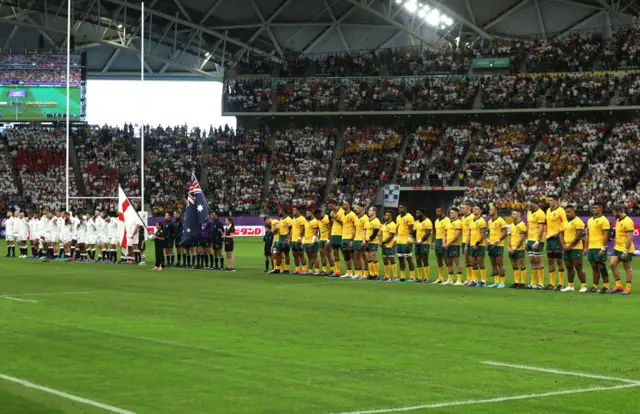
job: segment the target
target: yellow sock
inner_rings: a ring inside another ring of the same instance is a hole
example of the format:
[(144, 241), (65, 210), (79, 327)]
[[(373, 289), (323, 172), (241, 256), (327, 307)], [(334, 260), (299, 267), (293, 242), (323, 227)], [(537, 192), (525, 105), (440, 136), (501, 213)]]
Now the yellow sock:
[(288, 272), (289, 270), (290, 272), (290, 264), (285, 264), (284, 266), (284, 270)]
[(327, 271), (327, 266), (325, 266), (323, 265), (321, 269), (322, 269), (322, 273), (326, 273)]
[(452, 282), (454, 277), (452, 273), (449, 273), (448, 277), (448, 281), (451, 281)]
[(383, 265), (384, 267), (385, 275), (383, 275), (387, 278), (391, 278), (391, 274), (390, 271), (391, 265), (389, 264), (385, 264)]
[(400, 270), (400, 278), (402, 279), (406, 279), (406, 271), (404, 270)]
[(517, 284), (521, 283), (521, 273), (520, 269), (514, 269), (514, 283), (518, 283)]
[(394, 280), (396, 277), (397, 279), (398, 271), (398, 266), (395, 262), (393, 265), (392, 263), (392, 270)]
[(616, 288), (618, 287), (622, 287), (622, 284), (620, 280), (616, 280), (615, 283)]
[(368, 275), (370, 274), (368, 269), (364, 269), (363, 271), (363, 275), (366, 277), (370, 276)]
[(471, 277), (473, 281), (477, 281), (478, 279), (478, 277), (479, 269), (473, 269), (472, 267)]
[(581, 287), (585, 287), (588, 285), (585, 283), (581, 283)]
[(487, 279), (486, 268), (481, 268), (483, 269), (480, 269), (481, 278), (483, 282), (486, 282)]
[(438, 280), (444, 280), (444, 266), (440, 266), (442, 267), (438, 267)]
[(300, 270), (299, 266), (296, 266), (294, 270), (295, 272), (299, 272)]
[(307, 268), (305, 264), (303, 267), (302, 265), (302, 271), (303, 273), (307, 273)]
[(463, 278), (463, 274), (461, 272), (457, 274), (457, 280), (461, 282), (462, 282)]
[(466, 269), (466, 281), (468, 282), (472, 280), (473, 280), (473, 269), (471, 266), (467, 266)]
[(335, 263), (334, 261), (334, 266), (333, 266), (335, 274), (336, 273), (340, 273), (340, 263), (341, 262), (337, 261)]
[(565, 282), (565, 272), (566, 271), (562, 270), (558, 272), (559, 282), (560, 285), (564, 286)]
[(504, 277), (503, 275), (499, 277), (500, 283), (503, 284), (505, 283), (505, 275)]
[(423, 270), (424, 280), (427, 281), (429, 280), (430, 266), (427, 266), (423, 268)]
[(569, 288), (573, 288), (574, 287), (574, 283), (570, 282), (569, 281), (568, 286)]
[(379, 276), (380, 274), (380, 263), (378, 262), (375, 263), (376, 275)]
[(499, 282), (500, 284), (500, 277), (498, 275), (494, 275), (493, 277), (494, 279), (494, 283), (498, 284)]
[(363, 274), (361, 269), (356, 269), (355, 273), (356, 273), (357, 276), (362, 276), (362, 274)]
[(550, 277), (550, 282), (549, 282), (552, 286), (556, 286), (555, 281), (555, 271), (552, 271), (549, 273)]
[(409, 271), (410, 279), (415, 280), (415, 270), (411, 270)]
[(367, 263), (367, 265), (368, 273), (373, 276), (374, 272), (373, 273), (372, 267), (373, 263), (371, 262)]
[(608, 291), (610, 287), (609, 286), (609, 282), (605, 282), (604, 284), (603, 282), (603, 287), (607, 289)]
[(594, 284), (593, 287), (594, 288), (597, 290), (599, 290), (599, 284)]
[(631, 290), (631, 282), (627, 282), (626, 285), (626, 289)]
[[(529, 283), (533, 286), (535, 286), (537, 281), (537, 269), (532, 269), (531, 272), (531, 283)], [(525, 282), (526, 284), (526, 280), (525, 278)]]
[(417, 280), (422, 280), (422, 274), (423, 276), (422, 269), (424, 268), (420, 267), (417, 267)]
[(540, 285), (544, 286), (545, 279), (544, 270), (545, 269), (537, 269), (538, 285)]

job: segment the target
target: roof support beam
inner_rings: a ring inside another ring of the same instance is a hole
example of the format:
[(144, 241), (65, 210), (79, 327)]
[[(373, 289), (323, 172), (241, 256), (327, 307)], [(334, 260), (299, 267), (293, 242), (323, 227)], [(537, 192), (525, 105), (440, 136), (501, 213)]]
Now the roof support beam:
[(577, 22), (571, 26), (566, 29), (562, 31), (563, 32), (554, 38), (559, 38), (564, 37), (570, 34), (584, 25), (597, 18), (603, 15), (607, 10), (601, 10), (591, 14), (583, 19)]
[(606, 9), (612, 13), (616, 15), (626, 24), (630, 25), (634, 25), (634, 22), (632, 17), (617, 10), (608, 3), (607, 0), (598, 0), (599, 3)]
[(209, 18), (222, 3), (225, 0), (217, 0), (205, 14), (199, 22), (201, 25), (205, 23)]
[(483, 30), (487, 30), (492, 27), (499, 23), (515, 12), (527, 4), (531, 0), (521, 0), (515, 4), (511, 7), (495, 18), (490, 21), (482, 27)]
[(465, 5), (470, 18), (472, 23), (475, 25), (476, 23), (475, 15), (474, 15), (470, 2), (470, 0), (465, 0)]
[(388, 47), (389, 43), (393, 42), (395, 40), (403, 34), (405, 33), (403, 30), (399, 30), (394, 34), (381, 43), (377, 48), (376, 46), (376, 50), (382, 49)]
[(534, 0), (535, 9), (541, 32), (546, 39), (546, 29), (539, 2), (539, 0)]
[(263, 25), (253, 34), (247, 42), (248, 43), (241, 48), (235, 55), (236, 59), (240, 57), (248, 48), (249, 50), (249, 45), (256, 40), (263, 30), (267, 29), (272, 22), (285, 8), (291, 4), (293, 0), (284, 0), (265, 22), (264, 20)]
[[(356, 5), (352, 5), (351, 7), (330, 26), (323, 31), (309, 44), (305, 47), (301, 53), (304, 54), (308, 53), (319, 44), (335, 29), (337, 25), (342, 23), (347, 18), (357, 9)], [(287, 40), (287, 43), (300, 32), (300, 30)]]
[(187, 20), (191, 22), (193, 21), (183, 6), (180, 0), (173, 0), (174, 4), (178, 7), (178, 9), (181, 13)]
[[(197, 35), (202, 32), (196, 31), (194, 31), (192, 35), (189, 38), (186, 44), (180, 51), (173, 54), (170, 58), (170, 60), (174, 62), (178, 60), (182, 55), (189, 47)], [(169, 68), (170, 64), (169, 62), (165, 62), (161, 69), (160, 69), (159, 73), (163, 73)]]
[(106, 62), (101, 71), (103, 74), (108, 72), (111, 66), (115, 61), (122, 51), (122, 49), (115, 49), (114, 51), (107, 62)]
[(13, 39), (18, 30), (19, 26), (13, 26), (13, 27), (10, 34), (5, 42), (3, 49), (4, 50), (8, 50), (11, 42)]
[(592, 4), (584, 3), (574, 0), (553, 0), (553, 2), (566, 4), (572, 6), (577, 6), (585, 8), (589, 8), (595, 10), (602, 10), (602, 7), (597, 6)]
[(460, 21), (466, 26), (474, 31), (479, 35), (487, 39), (491, 39), (494, 37), (485, 31), (487, 29), (478, 27), (478, 26), (470, 21), (460, 14), (447, 7), (438, 1), (434, 0), (425, 0), (425, 2), (436, 8), (440, 10), (450, 17), (455, 21)]
[(332, 9), (331, 8), (331, 4), (329, 4), (328, 0), (324, 0), (324, 3), (327, 11), (335, 26), (340, 39), (345, 51), (350, 51), (350, 48), (343, 33), (341, 29), (340, 23), (338, 23)]
[(256, 14), (263, 24), (263, 28), (267, 31), (268, 36), (269, 36), (274, 47), (280, 57), (284, 59), (284, 54), (278, 42), (269, 25), (265, 19), (263, 14), (260, 10), (255, 1), (256, 0), (249, 0)]

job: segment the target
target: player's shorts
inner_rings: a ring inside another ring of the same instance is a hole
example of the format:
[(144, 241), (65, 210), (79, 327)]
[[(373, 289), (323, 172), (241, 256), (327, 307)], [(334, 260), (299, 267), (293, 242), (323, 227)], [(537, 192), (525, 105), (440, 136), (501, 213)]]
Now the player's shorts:
[(234, 241), (232, 240), (229, 242), (224, 243), (224, 248), (225, 252), (233, 252), (234, 250)]
[(267, 257), (272, 257), (273, 255), (273, 250), (269, 248), (265, 248), (264, 251), (264, 256)]
[(182, 241), (182, 239), (181, 237), (177, 239), (175, 239), (175, 245), (176, 249), (179, 249), (184, 248)]
[(435, 250), (436, 254), (441, 255), (442, 255), (445, 253), (443, 247), (443, 239), (436, 239), (435, 242)]
[(337, 249), (341, 248), (342, 237), (340, 236), (331, 236), (330, 241), (331, 246), (333, 249)]
[(303, 244), (293, 243), (291, 246), (292, 251), (295, 252), (302, 252), (304, 251), (304, 247)]
[(363, 242), (359, 240), (355, 241), (353, 241), (353, 250), (356, 251), (360, 252), (364, 250), (363, 247)]
[(521, 250), (516, 250), (512, 252), (514, 253), (509, 253), (509, 258), (514, 260), (523, 259), (524, 259), (525, 255), (525, 250), (523, 249)]
[(418, 255), (422, 255), (426, 254), (428, 255), (430, 251), (430, 244), (426, 243), (422, 244), (419, 244), (415, 245), (415, 254)]
[(276, 249), (283, 251), (288, 253), (290, 250), (290, 245), (286, 245), (287, 236), (279, 236), (279, 238), (275, 245)]
[(328, 242), (327, 240), (320, 240), (319, 243), (319, 248), (322, 250), (324, 250)]
[(582, 260), (583, 256), (583, 250), (581, 249), (573, 249), (570, 251), (564, 251), (563, 254), (563, 260)]
[(588, 249), (587, 254), (587, 258), (589, 262), (600, 263), (604, 263), (607, 259), (607, 251), (605, 250), (603, 255), (601, 257), (599, 254), (601, 250), (602, 249)]
[(445, 253), (446, 257), (452, 258), (455, 257), (460, 257), (461, 247), (462, 246), (455, 245), (451, 245), (446, 249)]
[(472, 257), (485, 257), (486, 255), (486, 246), (477, 246), (479, 247), (470, 246), (469, 249), (469, 256)]
[(143, 239), (143, 241), (138, 241), (137, 247), (139, 251), (145, 251), (146, 249), (146, 243)]
[(217, 250), (222, 250), (223, 244), (224, 243), (220, 240), (216, 240), (212, 241), (212, 249)]
[(555, 237), (551, 238), (547, 238), (546, 242), (547, 246), (547, 252), (554, 251), (558, 251), (562, 250), (562, 248), (559, 237)]
[(117, 245), (118, 243), (118, 238), (110, 238), (109, 241), (109, 245)]
[(394, 248), (390, 247), (383, 247), (382, 250), (382, 255), (383, 257), (392, 258), (396, 255), (395, 254)]
[(95, 235), (91, 235), (86, 237), (86, 243), (90, 245), (96, 244), (97, 240), (97, 239)]
[(488, 256), (491, 257), (503, 257), (504, 253), (504, 247), (502, 246), (494, 246), (488, 249)]
[(303, 247), (305, 253), (317, 253), (318, 251), (318, 243), (305, 243)]
[(66, 244), (71, 242), (72, 238), (70, 234), (61, 234), (59, 240), (61, 243)]
[(174, 239), (172, 238), (168, 238), (170, 239), (166, 239), (164, 244), (163, 248), (168, 249), (172, 249), (174, 244)]
[(57, 243), (59, 240), (59, 234), (57, 233), (48, 233), (47, 237), (47, 241), (51, 243)]
[(127, 239), (127, 248), (134, 248), (138, 246), (137, 240), (133, 239)]
[(633, 254), (631, 252), (627, 254), (627, 259), (622, 259), (622, 256), (623, 252), (618, 250), (614, 250), (612, 253), (612, 257), (614, 256), (619, 258), (619, 261), (623, 263), (628, 263), (632, 262)]
[(413, 244), (409, 244), (407, 247), (407, 244), (396, 244), (396, 253), (398, 257), (410, 257), (413, 251)]
[(380, 244), (374, 243), (369, 243), (366, 248), (365, 251), (371, 253), (375, 253), (378, 251), (379, 245)]
[(209, 249), (207, 248), (211, 248), (211, 242), (208, 237), (198, 237), (197, 242), (197, 247)]
[(533, 240), (527, 240), (526, 243), (526, 252), (527, 250), (529, 256), (542, 256), (542, 252), (544, 249), (544, 242), (539, 242), (538, 244), (538, 248), (534, 250), (533, 245), (537, 242)]
[(349, 239), (341, 239), (341, 246), (342, 250), (348, 250), (352, 249), (351, 244), (351, 240)]

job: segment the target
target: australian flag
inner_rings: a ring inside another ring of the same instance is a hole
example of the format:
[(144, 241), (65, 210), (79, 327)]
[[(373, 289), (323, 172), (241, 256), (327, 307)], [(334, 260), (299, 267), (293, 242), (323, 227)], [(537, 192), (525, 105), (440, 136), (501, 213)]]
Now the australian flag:
[(192, 177), (193, 181), (188, 191), (186, 211), (185, 212), (184, 227), (182, 239), (183, 243), (196, 239), (199, 235), (201, 223), (209, 216), (209, 207), (207, 202), (201, 189), (197, 179), (194, 174)]

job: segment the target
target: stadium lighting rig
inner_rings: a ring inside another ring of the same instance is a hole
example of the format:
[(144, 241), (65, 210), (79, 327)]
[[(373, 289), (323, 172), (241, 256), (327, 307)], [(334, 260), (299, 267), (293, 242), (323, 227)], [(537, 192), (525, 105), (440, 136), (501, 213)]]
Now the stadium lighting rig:
[(423, 3), (416, 0), (395, 0), (396, 4), (403, 6), (406, 11), (422, 19), (429, 25), (443, 30), (453, 24), (453, 19), (441, 12), (436, 8), (432, 8), (426, 4)]

